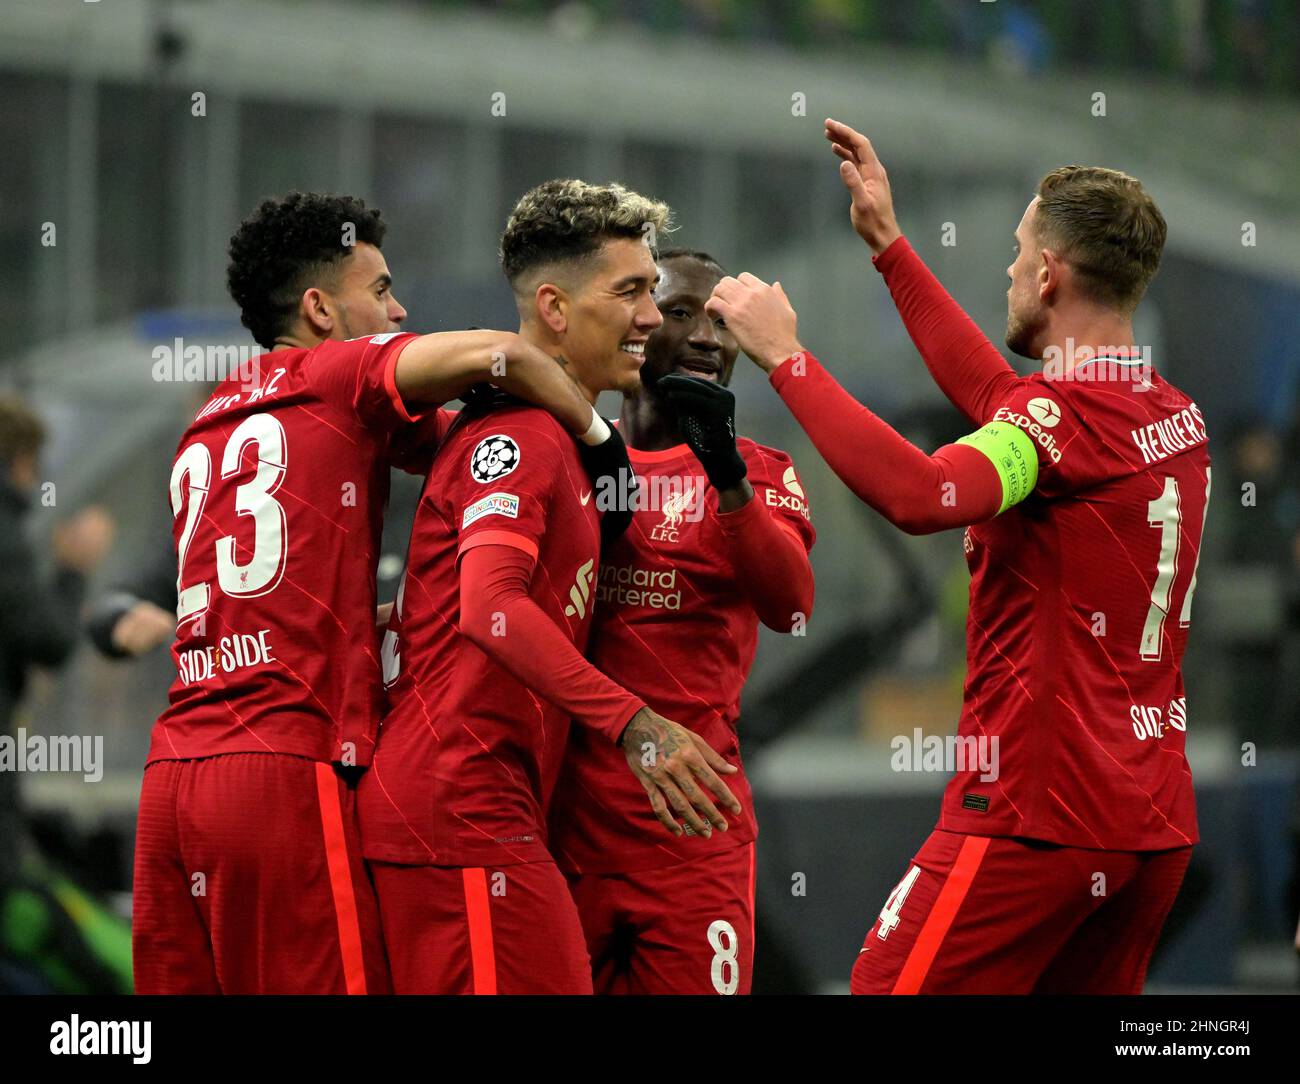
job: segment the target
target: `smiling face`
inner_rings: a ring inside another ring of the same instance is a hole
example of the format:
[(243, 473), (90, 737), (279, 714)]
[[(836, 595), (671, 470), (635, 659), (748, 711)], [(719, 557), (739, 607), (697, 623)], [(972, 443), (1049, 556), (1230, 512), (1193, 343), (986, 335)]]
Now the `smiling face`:
[(664, 323), (650, 338), (641, 375), (641, 383), (651, 390), (661, 377), (673, 372), (725, 384), (729, 384), (739, 351), (738, 344), (721, 319), (709, 316), (704, 307), (723, 274), (716, 266), (693, 256), (681, 255), (664, 260), (660, 266), (660, 281), (654, 293), (654, 299)]
[(663, 321), (652, 294), (659, 274), (650, 249), (641, 238), (619, 237), (607, 240), (592, 261), (593, 266), (580, 282), (575, 283), (564, 294), (564, 328), (560, 335), (560, 345), (576, 381), (591, 392), (598, 393), (605, 390), (632, 391), (640, 386), (640, 369), (645, 357), (646, 342)]

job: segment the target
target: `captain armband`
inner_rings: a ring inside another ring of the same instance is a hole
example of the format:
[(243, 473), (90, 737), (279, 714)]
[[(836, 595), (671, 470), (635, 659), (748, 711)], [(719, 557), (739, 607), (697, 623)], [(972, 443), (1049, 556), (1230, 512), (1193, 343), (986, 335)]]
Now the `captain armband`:
[(1028, 434), (1015, 425), (1004, 422), (992, 422), (973, 433), (960, 439), (957, 443), (970, 445), (987, 457), (997, 470), (1002, 486), (1002, 500), (998, 514), (1027, 499), (1037, 483), (1039, 466), (1036, 447)]

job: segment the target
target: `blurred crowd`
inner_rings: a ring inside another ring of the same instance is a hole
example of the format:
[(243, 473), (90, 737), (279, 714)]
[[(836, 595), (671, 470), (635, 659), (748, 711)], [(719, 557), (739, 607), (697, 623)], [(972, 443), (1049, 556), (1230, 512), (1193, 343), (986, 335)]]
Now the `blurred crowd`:
[(611, 23), (637, 24), (652, 30), (827, 50), (857, 42), (873, 42), (951, 53), (1015, 71), (1041, 71), (1058, 62), (1081, 68), (1154, 74), (1201, 86), (1290, 95), (1300, 94), (1300, 4), (1295, 0), (1002, 0), (992, 4), (961, 0), (583, 0), (413, 0), (418, 3), (450, 7), (473, 7), (504, 13), (549, 18), (559, 30), (577, 35)]
[[(1266, 747), (1295, 749), (1300, 743), (1300, 412), (1298, 408), (1289, 427), (1284, 430), (1258, 422), (1241, 425), (1229, 444), (1226, 476), (1229, 483), (1219, 501), (1238, 501), (1257, 510), (1258, 515), (1222, 517), (1221, 522), (1228, 528), (1226, 573), (1262, 574), (1276, 593), (1280, 634), (1270, 636), (1271, 617), (1262, 613), (1254, 615), (1261, 633), (1237, 637), (1230, 648), (1231, 693), (1236, 722), (1249, 725), (1240, 729), (1239, 739), (1248, 737)], [(1294, 796), (1290, 827), (1292, 862), (1287, 907), (1292, 916), (1300, 910), (1300, 792)], [(1300, 952), (1300, 928), (1296, 928), (1296, 949)]]
[(1261, 423), (1242, 424), (1229, 442), (1228, 484), (1221, 500), (1238, 500), (1258, 510), (1257, 515), (1225, 517), (1224, 522), (1231, 535), (1226, 541), (1229, 566), (1262, 571), (1276, 586), (1283, 633), (1279, 638), (1266, 637), (1242, 645), (1233, 669), (1236, 676), (1234, 698), (1240, 718), (1268, 720), (1268, 735), (1289, 746), (1300, 744), (1300, 473), (1300, 410), (1286, 431)]

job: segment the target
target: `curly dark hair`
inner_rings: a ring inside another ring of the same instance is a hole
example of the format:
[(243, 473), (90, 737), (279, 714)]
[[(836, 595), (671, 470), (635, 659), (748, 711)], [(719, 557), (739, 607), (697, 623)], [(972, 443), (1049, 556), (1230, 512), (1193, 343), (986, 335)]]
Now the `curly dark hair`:
[(265, 199), (251, 216), (243, 221), (229, 242), (228, 291), (241, 310), (241, 321), (260, 345), (268, 349), (291, 327), (302, 292), (314, 285), (329, 286), (335, 284), (342, 260), (353, 252), (344, 242), (344, 228), (350, 224), (354, 229), (354, 241), (380, 247), (387, 228), (378, 209), (369, 209), (362, 200), (353, 196), (295, 192), (278, 199)]
[[(500, 258), (503, 271), (513, 287), (528, 272), (553, 263), (581, 261), (595, 253), (608, 238), (620, 237), (650, 239), (671, 229), (671, 212), (668, 206), (617, 184), (594, 185), (575, 179), (555, 179), (542, 183), (524, 194), (513, 209), (500, 242)], [(657, 234), (646, 236), (652, 228)]]
[(675, 247), (659, 251), (657, 262), (662, 263), (672, 259), (691, 259), (708, 266), (717, 271), (720, 276), (726, 276), (727, 272), (717, 259), (705, 251), (680, 247)]

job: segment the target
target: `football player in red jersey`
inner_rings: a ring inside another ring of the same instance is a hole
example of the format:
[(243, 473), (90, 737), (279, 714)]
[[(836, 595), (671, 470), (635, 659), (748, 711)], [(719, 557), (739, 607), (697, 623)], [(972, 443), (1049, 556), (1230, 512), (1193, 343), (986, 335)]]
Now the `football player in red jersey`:
[(375, 562), (391, 462), (413, 456), (413, 437), (437, 435), (442, 415), (416, 416), (486, 380), (545, 404), (564, 422), (554, 427), (565, 439), (596, 426), (592, 407), (551, 357), (516, 334), (482, 331), (420, 336), (397, 331), (406, 314), (394, 297), (380, 246), (385, 228), (378, 212), (351, 198), (296, 193), (263, 203), (231, 240), (229, 286), (246, 326), (268, 352), (218, 386), (182, 438), (169, 483), (179, 560), (175, 683), (153, 733), (141, 792), (135, 858), (133, 933), (136, 989), (141, 992), (368, 992), (389, 987), (377, 912), (356, 841), (354, 791), (336, 765), (360, 769), (369, 762), (383, 694), (377, 644)]
[(1016, 257), (1009, 269), (1007, 344), (1016, 354), (1042, 362), (1043, 371), (1020, 378), (934, 279), (897, 229), (886, 173), (865, 136), (829, 120), (826, 129), (852, 200), (852, 224), (870, 247), (911, 336), (939, 386), (979, 430), (927, 457), (846, 393), (797, 340), (795, 315), (782, 290), (749, 276), (721, 281), (710, 304), (759, 364), (833, 469), (867, 503), (912, 534), (962, 526), (972, 579), (967, 632), (968, 671), (954, 767), (937, 826), (885, 904), (858, 957), (850, 985), (856, 993), (1137, 993), (1197, 838), (1192, 781), (1185, 754), (1186, 702), (1181, 672), (1210, 480), (1206, 428), (1197, 405), (1153, 370), (1134, 344), (1132, 316), (1158, 266), (1167, 225), (1138, 181), (1114, 170), (1068, 166), (1046, 175), (1015, 231)]
[[(599, 572), (602, 508), (570, 442), (547, 413), (510, 401), (485, 410), (467, 409), (437, 452), (414, 523), (406, 572), (385, 644), (390, 701), (373, 765), (360, 787), (361, 842), (372, 871), (397, 993), (592, 993), (590, 964), (577, 911), (547, 843), (547, 816), (572, 721), (621, 757), (663, 824), (681, 836), (674, 812), (704, 838), (729, 827), (721, 808), (739, 816), (742, 807), (716, 773), (736, 772), (705, 740), (649, 709), (642, 697), (607, 678), (584, 658)], [(521, 335), (564, 363), (592, 402), (601, 390), (635, 388), (648, 336), (662, 321), (651, 294), (658, 272), (645, 235), (665, 228), (669, 208), (623, 188), (557, 179), (527, 192), (515, 207), (501, 241), (502, 263), (520, 311)]]
[[(739, 351), (734, 336), (704, 308), (724, 270), (706, 253), (675, 250), (661, 253), (655, 298), (664, 323), (650, 335), (639, 388), (624, 399), (620, 427), (644, 495), (631, 527), (601, 558), (590, 657), (598, 669), (661, 712), (688, 725), (734, 765), (740, 763), (738, 734), (741, 691), (755, 657), (759, 622), (783, 633), (801, 632), (812, 612), (814, 575), (807, 554), (815, 539), (807, 503), (788, 454), (734, 435), (734, 397), (727, 389)], [(551, 816), (552, 850), (566, 874), (583, 923), (597, 993), (746, 994), (752, 979), (756, 824), (748, 785), (741, 773), (728, 781), (745, 810), (729, 831), (704, 839), (676, 840), (659, 832), (617, 749), (585, 728), (573, 728)]]

